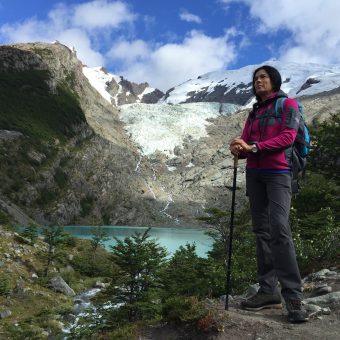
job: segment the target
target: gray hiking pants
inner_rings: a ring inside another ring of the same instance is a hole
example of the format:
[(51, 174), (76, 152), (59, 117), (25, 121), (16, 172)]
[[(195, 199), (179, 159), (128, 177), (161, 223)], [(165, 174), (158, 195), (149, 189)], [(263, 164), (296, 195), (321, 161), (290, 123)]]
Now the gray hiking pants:
[(278, 280), (281, 285), (281, 294), (285, 300), (294, 299), (301, 299), (301, 279), (297, 263), (295, 250), (292, 237), (289, 220), (289, 216), (291, 200), (291, 174), (288, 172), (277, 173), (263, 172), (250, 169), (247, 169), (246, 177), (247, 183), (247, 190), (249, 197), (253, 226), (253, 230), (256, 236), (257, 254), (257, 271), (260, 290), (265, 293), (274, 294), (278, 292)]

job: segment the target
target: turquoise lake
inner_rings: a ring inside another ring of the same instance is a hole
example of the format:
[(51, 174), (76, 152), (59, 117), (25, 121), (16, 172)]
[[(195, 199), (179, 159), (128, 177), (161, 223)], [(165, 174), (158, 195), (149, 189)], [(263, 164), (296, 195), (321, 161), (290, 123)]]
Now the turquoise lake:
[[(182, 245), (183, 246), (188, 243), (196, 243), (196, 252), (199, 257), (206, 257), (208, 252), (211, 248), (213, 241), (210, 237), (204, 234), (204, 230), (200, 229), (178, 228), (174, 228), (152, 227), (149, 233), (151, 238), (157, 239), (160, 245), (164, 246), (171, 255)], [(115, 245), (115, 241), (113, 237), (120, 239), (130, 236), (136, 232), (144, 232), (148, 227), (110, 226), (101, 226), (100, 228), (104, 229), (110, 238), (111, 239), (105, 242), (105, 247), (110, 251), (110, 246)], [(78, 238), (89, 239), (92, 239), (91, 229), (95, 227), (89, 226), (65, 226), (63, 230)]]

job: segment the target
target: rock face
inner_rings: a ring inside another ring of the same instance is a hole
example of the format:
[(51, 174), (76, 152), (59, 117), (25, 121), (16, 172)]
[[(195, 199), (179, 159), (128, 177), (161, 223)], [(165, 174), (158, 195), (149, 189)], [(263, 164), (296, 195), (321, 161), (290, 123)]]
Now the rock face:
[(119, 81), (113, 78), (110, 82), (107, 83), (107, 92), (114, 98), (116, 98), (113, 104), (118, 106), (126, 104), (130, 104), (138, 102), (147, 103), (151, 104), (158, 102), (158, 100), (164, 96), (164, 93), (157, 89), (150, 92), (144, 93), (147, 88), (149, 88), (149, 84), (147, 83), (136, 84), (127, 80), (122, 77), (121, 76)]

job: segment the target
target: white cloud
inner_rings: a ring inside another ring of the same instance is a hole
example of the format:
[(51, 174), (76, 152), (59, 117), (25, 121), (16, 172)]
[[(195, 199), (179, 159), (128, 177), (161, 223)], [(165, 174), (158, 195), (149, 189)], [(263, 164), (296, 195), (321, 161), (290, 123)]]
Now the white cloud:
[(83, 31), (77, 28), (73, 29), (63, 30), (58, 36), (58, 40), (66, 45), (70, 47), (75, 47), (77, 52), (77, 56), (82, 62), (88, 66), (92, 66), (105, 65), (105, 60), (104, 56), (100, 53), (94, 50), (91, 45), (91, 41), (88, 35)]
[(83, 27), (87, 29), (99, 28), (108, 27), (116, 28), (125, 23), (133, 22), (136, 18), (135, 14), (131, 12), (125, 3), (120, 1), (111, 2), (106, 0), (97, 0), (79, 5), (75, 6), (73, 19), (76, 26)]
[(329, 63), (340, 63), (340, 22), (338, 18), (340, 11), (340, 2), (335, 0), (331, 1), (317, 0), (276, 0), (274, 4), (272, 0), (220, 0), (225, 3), (234, 2), (241, 2), (248, 5), (252, 16), (260, 19), (259, 32), (267, 34), (274, 33), (281, 29), (291, 32), (292, 36), (288, 41), (282, 41), (282, 46), (279, 52), (282, 60), (291, 61)]
[(127, 41), (120, 41), (115, 44), (110, 50), (107, 54), (108, 57), (114, 60), (123, 60), (126, 62), (133, 63), (138, 60), (142, 60), (148, 57), (151, 53), (150, 48), (146, 42), (142, 40), (136, 40), (131, 42)]
[[(147, 47), (149, 51), (149, 55), (143, 54), (143, 61), (132, 60), (128, 60), (121, 72), (126, 78), (137, 82), (148, 81), (151, 85), (164, 91), (190, 78), (195, 78), (199, 75), (211, 71), (222, 68), (233, 60), (236, 54), (234, 45), (228, 41), (227, 35), (221, 37), (213, 38), (197, 31), (191, 31), (181, 44), (165, 44), (161, 46)], [(119, 49), (121, 43), (116, 47)], [(114, 50), (115, 46), (111, 49)]]
[(194, 22), (199, 24), (202, 23), (202, 19), (198, 16), (188, 12), (185, 10), (183, 10), (179, 15), (180, 19), (184, 21), (190, 22)]
[(40, 41), (45, 42), (50, 42), (57, 40), (70, 47), (74, 46), (77, 51), (78, 58), (85, 64), (89, 66), (105, 65), (105, 56), (99, 52), (95, 43), (103, 39), (107, 33), (114, 29), (121, 27), (125, 27), (126, 23), (130, 24), (136, 19), (136, 15), (121, 1), (96, 0), (78, 5), (72, 5), (68, 6), (63, 3), (57, 4), (48, 14), (46, 20), (39, 20), (35, 18), (31, 18), (22, 22), (11, 24), (5, 24), (0, 27), (0, 41), (3, 43), (28, 42)]

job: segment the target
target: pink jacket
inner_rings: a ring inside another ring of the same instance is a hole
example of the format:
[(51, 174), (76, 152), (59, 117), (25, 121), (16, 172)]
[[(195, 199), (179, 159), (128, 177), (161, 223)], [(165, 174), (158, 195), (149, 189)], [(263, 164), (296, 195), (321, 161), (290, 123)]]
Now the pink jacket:
[(278, 116), (275, 110), (275, 105), (277, 97), (287, 97), (281, 90), (277, 93), (274, 93), (271, 97), (264, 102), (255, 104), (247, 119), (241, 138), (249, 144), (256, 143), (258, 149), (258, 153), (247, 153), (247, 168), (267, 170), (286, 170), (291, 169), (291, 162), (292, 146), (296, 136), (300, 118), (300, 114), (297, 103), (295, 99), (287, 98), (284, 102), (284, 106), (283, 113)]

